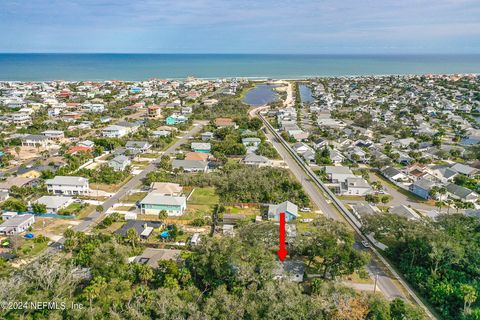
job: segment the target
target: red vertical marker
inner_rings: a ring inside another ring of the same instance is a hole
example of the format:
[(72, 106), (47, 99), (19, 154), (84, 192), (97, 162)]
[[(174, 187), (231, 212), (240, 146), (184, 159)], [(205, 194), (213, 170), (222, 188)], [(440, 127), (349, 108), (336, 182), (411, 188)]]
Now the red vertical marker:
[(279, 229), (280, 233), (279, 242), (279, 249), (277, 252), (279, 259), (283, 262), (288, 252), (285, 247), (285, 213), (281, 211), (280, 216), (280, 222)]

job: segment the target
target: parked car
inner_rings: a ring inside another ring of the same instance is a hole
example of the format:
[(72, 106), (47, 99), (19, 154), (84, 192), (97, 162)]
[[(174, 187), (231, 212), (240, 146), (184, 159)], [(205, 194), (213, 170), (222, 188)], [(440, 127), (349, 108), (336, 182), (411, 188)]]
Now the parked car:
[(364, 247), (366, 248), (370, 248), (370, 244), (367, 242), (369, 241), (363, 240), (361, 242)]
[(311, 209), (307, 207), (304, 207), (299, 210), (302, 212), (310, 212), (311, 210)]

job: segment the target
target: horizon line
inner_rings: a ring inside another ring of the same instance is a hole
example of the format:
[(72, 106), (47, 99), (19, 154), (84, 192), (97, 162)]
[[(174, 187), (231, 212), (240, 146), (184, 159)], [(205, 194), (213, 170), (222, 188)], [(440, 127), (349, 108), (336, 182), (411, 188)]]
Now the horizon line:
[(465, 52), (447, 52), (443, 53), (435, 52), (430, 53), (428, 52), (420, 52), (416, 53), (412, 52), (404, 53), (379, 53), (381, 52), (375, 53), (327, 53), (257, 53), (253, 52), (249, 53), (241, 53), (229, 52), (225, 53), (217, 52), (204, 53), (198, 52), (190, 53), (180, 52), (176, 53), (174, 52), (170, 53), (162, 52), (34, 52), (0, 52), (0, 55), (17, 54), (24, 54), (64, 54), (88, 55), (97, 54), (122, 55), (128, 54), (143, 55), (294, 55), (317, 56), (326, 55), (349, 56), (354, 55), (358, 56), (379, 55), (392, 56), (397, 55), (415, 55), (419, 56), (424, 55), (480, 55), (480, 52), (473, 52), (469, 53)]

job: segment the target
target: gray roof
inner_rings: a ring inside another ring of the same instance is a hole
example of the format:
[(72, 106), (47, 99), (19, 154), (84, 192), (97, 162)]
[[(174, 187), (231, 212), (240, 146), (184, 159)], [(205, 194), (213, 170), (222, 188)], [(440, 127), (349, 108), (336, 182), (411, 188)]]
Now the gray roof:
[(447, 185), (446, 188), (448, 192), (455, 195), (460, 198), (465, 198), (469, 195), (475, 192), (467, 188), (457, 185), (453, 183), (451, 183)]
[(119, 164), (123, 164), (124, 162), (129, 161), (129, 158), (127, 156), (123, 155), (119, 155), (115, 157), (109, 162), (115, 162)]
[(3, 222), (0, 226), (0, 231), (2, 231), (8, 228), (16, 227), (21, 225), (34, 217), (34, 215), (30, 214), (19, 214)]
[(282, 212), (289, 213), (296, 217), (298, 217), (298, 206), (289, 201), (285, 201), (277, 205), (270, 205), (268, 208), (268, 212), (269, 216), (278, 214)]
[(330, 173), (345, 174), (352, 174), (351, 170), (347, 167), (341, 166), (325, 166), (325, 171), (328, 175)]
[(146, 148), (148, 146), (148, 142), (146, 141), (128, 141), (125, 146), (127, 148)]
[(191, 148), (193, 149), (210, 150), (211, 148), (211, 144), (209, 143), (202, 143), (194, 142), (192, 143), (191, 144)]
[(182, 250), (168, 249), (146, 248), (139, 256), (135, 257), (134, 262), (145, 264), (155, 268), (158, 267), (158, 261), (165, 260), (177, 260), (180, 256)]
[(186, 204), (186, 198), (182, 196), (177, 197), (171, 196), (166, 196), (160, 193), (152, 192), (150, 192), (144, 199), (139, 202), (142, 204), (161, 204), (168, 205), (185, 206)]
[(125, 237), (128, 230), (130, 229), (134, 229), (136, 230), (138, 235), (142, 233), (145, 228), (145, 226), (150, 227), (155, 229), (160, 227), (163, 223), (156, 221), (133, 220), (128, 220), (121, 228), (115, 231), (115, 233), (123, 237)]
[(422, 178), (414, 182), (413, 185), (414, 185), (421, 188), (422, 189), (428, 191), (434, 186), (435, 186), (435, 183), (427, 179)]
[(34, 202), (46, 205), (47, 208), (59, 208), (71, 201), (72, 197), (60, 196), (43, 196)]
[(194, 160), (182, 160), (176, 159), (172, 161), (172, 168), (178, 168), (182, 167), (185, 169), (205, 169), (208, 165), (206, 161)]
[(385, 176), (390, 177), (394, 177), (394, 176), (402, 173), (401, 171), (393, 167), (386, 167), (382, 172)]
[(59, 185), (87, 185), (88, 183), (88, 179), (83, 177), (73, 176), (56, 176), (52, 179), (50, 179), (46, 180), (46, 184)]
[(453, 170), (462, 174), (469, 175), (470, 175), (478, 170), (477, 169), (463, 164), (457, 163), (451, 167), (451, 170)]
[(400, 205), (390, 209), (390, 212), (399, 216), (406, 217), (404, 218), (411, 219), (418, 219), (420, 218), (418, 214), (411, 208), (408, 207), (404, 205)]
[(266, 163), (270, 160), (264, 156), (258, 155), (252, 153), (247, 155), (246, 155), (243, 160), (245, 162), (263, 163)]

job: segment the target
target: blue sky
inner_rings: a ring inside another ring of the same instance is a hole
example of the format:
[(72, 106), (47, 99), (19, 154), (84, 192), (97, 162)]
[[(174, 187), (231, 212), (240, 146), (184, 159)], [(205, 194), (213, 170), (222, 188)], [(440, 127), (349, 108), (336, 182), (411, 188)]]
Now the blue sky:
[(171, 0), (0, 0), (0, 52), (113, 52), (178, 53), (344, 53), (480, 53), (480, 0), (316, 0), (312, 1), (296, 0)]

